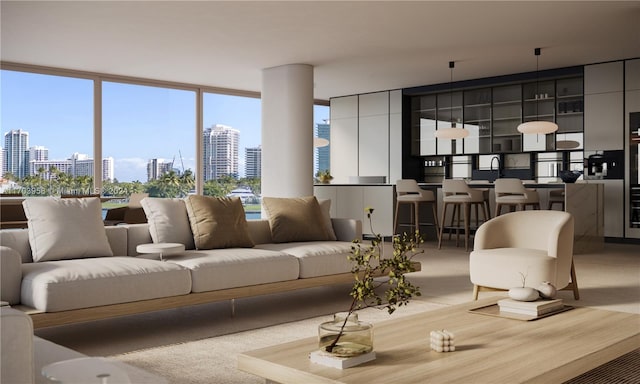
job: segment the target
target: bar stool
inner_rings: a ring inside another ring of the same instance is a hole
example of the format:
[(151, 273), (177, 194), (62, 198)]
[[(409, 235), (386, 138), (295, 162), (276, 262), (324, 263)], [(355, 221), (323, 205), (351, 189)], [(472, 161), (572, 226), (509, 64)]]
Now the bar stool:
[(523, 183), (520, 179), (512, 178), (501, 178), (495, 180), (494, 184), (495, 192), (496, 211), (494, 217), (500, 216), (503, 205), (510, 207), (511, 211), (518, 209), (525, 210), (527, 206), (531, 206), (535, 209), (540, 209), (539, 198), (538, 192), (534, 189), (529, 189), (524, 187)]
[[(468, 180), (467, 182), (470, 187), (476, 190), (479, 190), (483, 192), (484, 202), (483, 207), (484, 209), (483, 214), (485, 218), (485, 222), (487, 219), (491, 219), (490, 210), (491, 212), (490, 205), (490, 195), (489, 188), (480, 188), (472, 186), (475, 184), (483, 184), (487, 185), (491, 183), (487, 180)], [(479, 218), (478, 205), (474, 203), (475, 207), (476, 223), (476, 227), (480, 226), (479, 225)]]
[(560, 204), (561, 209), (560, 210), (564, 211), (565, 209), (565, 193), (564, 189), (551, 189), (549, 192), (549, 196), (547, 209), (552, 210), (554, 205), (556, 204)]
[[(420, 226), (429, 225), (434, 225), (436, 228), (436, 233), (439, 237), (440, 232), (438, 229), (436, 199), (434, 193), (429, 190), (425, 190), (420, 187), (414, 179), (402, 179), (396, 181), (396, 205), (394, 221), (394, 233), (398, 233), (398, 226), (406, 226), (413, 227), (415, 231), (419, 232)], [(423, 223), (419, 222), (419, 208), (421, 204), (429, 204), (432, 206), (433, 218), (433, 223)], [(399, 212), (401, 204), (408, 204), (412, 205), (411, 214), (411, 223), (398, 223)]]
[(465, 237), (465, 250), (469, 250), (470, 223), (470, 211), (472, 205), (481, 206), (483, 207), (484, 222), (488, 220), (488, 212), (485, 208), (485, 202), (483, 190), (474, 189), (470, 188), (464, 180), (459, 180), (445, 179), (442, 186), (443, 200), (443, 210), (442, 219), (440, 224), (439, 249), (441, 248), (441, 243), (446, 217), (447, 208), (450, 204), (454, 206), (454, 217), (456, 209), (458, 212), (458, 223), (456, 229), (456, 245), (458, 244), (459, 232), (459, 211), (458, 207), (462, 207)]

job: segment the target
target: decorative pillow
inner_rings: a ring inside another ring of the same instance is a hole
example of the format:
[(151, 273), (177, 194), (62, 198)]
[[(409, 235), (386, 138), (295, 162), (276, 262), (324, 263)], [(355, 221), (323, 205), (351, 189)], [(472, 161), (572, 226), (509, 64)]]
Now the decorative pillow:
[(292, 198), (286, 198), (264, 197), (262, 201), (267, 215), (271, 230), (272, 238), (275, 243), (311, 241), (321, 241), (330, 240), (330, 237), (326, 229), (325, 222), (319, 203), (315, 196)]
[(154, 243), (180, 243), (185, 245), (185, 249), (194, 249), (194, 241), (190, 226), (185, 203), (182, 199), (176, 198), (158, 198), (146, 197), (140, 201), (146, 216), (149, 226), (149, 232)]
[(245, 211), (239, 198), (217, 197), (190, 195), (185, 200), (192, 233), (196, 249), (237, 248), (250, 248), (254, 246), (249, 234)]
[(101, 215), (101, 202), (99, 198), (67, 198), (63, 199), (51, 197), (43, 198), (28, 198), (23, 201), (24, 211), (28, 221), (28, 234), (34, 262), (95, 257), (114, 256), (108, 240)]
[(331, 219), (330, 209), (331, 207), (331, 199), (318, 199), (321, 210), (325, 228), (327, 232), (329, 239), (333, 241), (337, 240)]

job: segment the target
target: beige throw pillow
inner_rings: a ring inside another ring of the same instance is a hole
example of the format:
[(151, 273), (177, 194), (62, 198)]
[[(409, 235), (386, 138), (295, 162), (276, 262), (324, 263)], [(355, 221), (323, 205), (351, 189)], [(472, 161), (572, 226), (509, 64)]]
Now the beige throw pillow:
[(249, 234), (245, 211), (239, 198), (222, 198), (206, 196), (192, 195), (185, 199), (190, 224), (194, 239), (195, 247), (199, 249), (236, 248), (250, 248), (254, 246)]
[(275, 243), (312, 241), (321, 241), (330, 240), (330, 236), (326, 228), (326, 222), (323, 217), (322, 211), (318, 202), (315, 196), (307, 196), (309, 197), (287, 198), (263, 197), (263, 205), (267, 215), (271, 230), (272, 238)]
[(184, 199), (174, 198), (158, 198), (146, 197), (141, 200), (141, 204), (146, 215), (149, 226), (149, 232), (154, 243), (177, 243), (184, 244), (186, 249), (194, 249), (194, 241), (190, 226)]
[(24, 211), (28, 221), (28, 234), (34, 262), (95, 257), (114, 256), (108, 240), (101, 215), (101, 202), (99, 198), (64, 198), (45, 197), (43, 198), (28, 198), (23, 201)]

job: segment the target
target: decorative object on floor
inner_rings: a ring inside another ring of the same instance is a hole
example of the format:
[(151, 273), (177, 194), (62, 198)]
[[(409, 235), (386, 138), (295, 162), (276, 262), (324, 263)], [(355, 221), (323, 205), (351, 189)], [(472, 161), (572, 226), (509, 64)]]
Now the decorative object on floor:
[(556, 287), (548, 281), (543, 281), (537, 288), (541, 297), (545, 299), (554, 299), (556, 295), (557, 291)]
[(536, 120), (532, 121), (525, 122), (517, 126), (517, 130), (524, 134), (547, 134), (552, 133), (558, 130), (558, 125), (551, 121), (544, 121), (538, 120), (538, 101), (539, 97), (538, 90), (538, 82), (539, 84), (538, 75), (539, 68), (538, 65), (539, 57), (541, 52), (541, 48), (535, 48), (534, 53), (536, 57), (536, 92), (535, 96), (536, 100)]
[(582, 173), (578, 171), (564, 170), (563, 170), (559, 172), (559, 175), (562, 181), (566, 183), (575, 183)]
[(451, 74), (450, 89), (450, 112), (451, 128), (438, 128), (434, 133), (435, 137), (439, 139), (462, 139), (468, 136), (470, 132), (466, 129), (456, 127), (456, 123), (453, 118), (453, 69), (455, 65), (455, 61), (450, 61), (449, 66)]
[(329, 170), (318, 170), (316, 174), (316, 180), (321, 183), (325, 184), (329, 184), (330, 182), (333, 178), (333, 176), (331, 175)]
[(536, 289), (529, 287), (514, 287), (508, 290), (508, 294), (511, 299), (518, 301), (523, 301), (523, 302), (536, 300), (540, 297), (539, 293)]
[(455, 351), (455, 337), (453, 333), (449, 331), (442, 329), (444, 330), (435, 330), (430, 332), (430, 343), (431, 349), (437, 352), (451, 352)]
[(536, 300), (540, 298), (540, 292), (535, 289), (530, 287), (526, 287), (526, 275), (520, 272), (521, 277), (522, 281), (522, 287), (514, 287), (509, 289), (508, 294), (512, 300), (528, 302), (526, 301), (532, 301)]
[[(386, 308), (390, 315), (399, 307), (407, 304), (413, 296), (420, 296), (419, 287), (415, 286), (405, 278), (405, 274), (414, 271), (411, 260), (416, 255), (425, 251), (417, 249), (423, 240), (418, 231), (410, 235), (406, 234), (392, 237), (393, 251), (392, 255), (385, 257), (384, 252), (384, 240), (380, 234), (376, 234), (369, 247), (364, 247), (359, 239), (354, 239), (349, 259), (354, 264), (352, 271), (355, 280), (350, 294), (353, 299), (347, 312), (336, 316), (333, 321), (321, 324), (318, 331), (320, 351), (343, 357), (356, 356), (373, 351), (372, 334), (372, 329), (359, 322), (353, 311), (357, 309), (368, 307)], [(365, 209), (372, 233), (377, 233), (373, 230), (372, 221), (373, 208), (368, 207)], [(379, 288), (383, 286), (388, 286), (381, 296)], [(377, 278), (383, 275), (385, 280)]]

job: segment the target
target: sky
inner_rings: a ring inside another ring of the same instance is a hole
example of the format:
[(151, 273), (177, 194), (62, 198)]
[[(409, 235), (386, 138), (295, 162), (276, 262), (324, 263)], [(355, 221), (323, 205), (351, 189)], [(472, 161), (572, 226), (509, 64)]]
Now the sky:
[[(103, 157), (113, 157), (115, 176), (119, 181), (146, 181), (146, 166), (149, 159), (160, 158), (170, 161), (175, 158), (174, 168), (195, 170), (195, 114), (196, 92), (190, 91), (108, 82), (103, 82)], [(92, 80), (1, 70), (0, 75), (0, 131), (4, 147), (4, 134), (11, 130), (20, 129), (29, 132), (29, 146), (43, 146), (49, 149), (49, 160), (61, 160), (69, 158), (74, 153), (88, 154), (93, 159), (93, 84)], [(244, 148), (257, 147), (261, 141), (261, 99), (206, 93), (204, 97), (203, 122), (205, 128), (217, 124), (227, 125), (240, 131), (239, 159), (239, 174), (244, 177)], [(329, 107), (315, 106), (314, 111), (314, 124), (320, 123), (329, 118)]]

